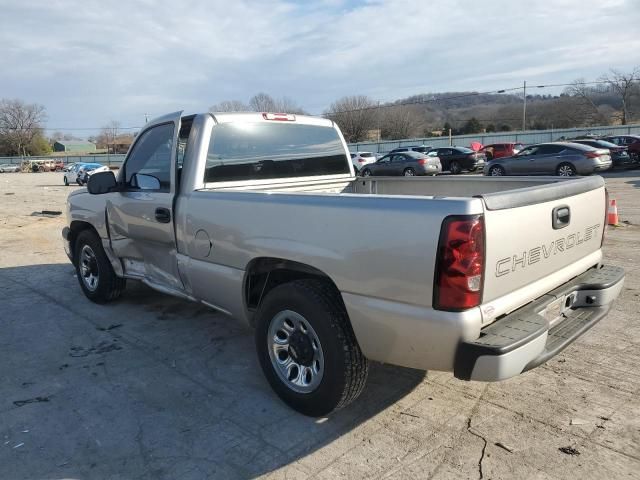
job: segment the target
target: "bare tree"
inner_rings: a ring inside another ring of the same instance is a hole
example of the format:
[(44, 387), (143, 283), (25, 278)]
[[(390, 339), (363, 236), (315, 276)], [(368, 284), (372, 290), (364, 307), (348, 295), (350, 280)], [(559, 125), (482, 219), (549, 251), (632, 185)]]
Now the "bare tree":
[(364, 140), (367, 136), (368, 132), (377, 127), (377, 104), (369, 97), (362, 95), (357, 95), (353, 96), (347, 96), (340, 99), (331, 104), (324, 115), (337, 123), (340, 127), (347, 142), (356, 142)]
[(18, 99), (10, 100), (4, 99), (0, 101), (0, 142), (2, 143), (5, 153), (22, 155), (26, 155), (26, 150), (38, 136), (42, 137), (42, 124), (47, 120), (46, 111), (44, 106), (37, 104), (28, 104)]
[(286, 96), (279, 99), (275, 100), (275, 111), (282, 113), (289, 113), (296, 114), (305, 115), (308, 113), (292, 99)]
[(119, 121), (113, 120), (106, 124), (102, 129), (99, 135), (98, 140), (99, 143), (106, 145), (107, 153), (109, 153), (110, 145), (114, 145), (116, 140), (120, 134), (121, 124)]
[(593, 87), (588, 86), (583, 78), (573, 80), (571, 85), (564, 92), (573, 97), (577, 100), (576, 109), (572, 112), (572, 116), (580, 119), (579, 123), (590, 125), (606, 123), (605, 120), (594, 100), (595, 93), (597, 93)]
[(394, 106), (392, 107), (387, 107), (381, 115), (380, 124), (382, 138), (389, 139), (398, 139), (409, 138), (418, 135), (422, 131), (423, 123), (422, 119), (418, 113), (414, 110), (407, 106)]
[(244, 112), (251, 111), (251, 108), (249, 106), (238, 100), (226, 100), (211, 106), (209, 110), (211, 112)]
[(622, 125), (626, 125), (630, 117), (630, 102), (631, 98), (638, 90), (640, 83), (640, 66), (636, 66), (630, 73), (624, 73), (614, 69), (611, 69), (610, 73), (601, 77), (602, 81), (607, 82), (613, 92), (617, 94), (621, 103), (621, 110), (620, 119)]
[(276, 103), (273, 98), (269, 95), (265, 93), (261, 92), (253, 96), (249, 101), (249, 105), (252, 111), (259, 112), (274, 112), (277, 110)]

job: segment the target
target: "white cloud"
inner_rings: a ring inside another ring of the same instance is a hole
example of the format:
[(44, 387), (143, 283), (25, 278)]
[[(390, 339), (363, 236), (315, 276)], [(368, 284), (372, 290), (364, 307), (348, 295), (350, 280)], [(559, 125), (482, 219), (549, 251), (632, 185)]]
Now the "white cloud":
[(612, 67), (624, 69), (640, 63), (640, 41), (637, 32), (640, 16), (637, 0), (564, 0), (552, 2), (475, 1), (427, 2), (417, 0), (377, 1), (335, 0), (300, 2), (278, 0), (194, 1), (111, 1), (33, 0), (21, 3), (10, 0), (0, 0), (0, 56), (3, 62), (0, 95), (40, 102), (48, 108), (50, 127), (98, 126), (116, 118), (129, 125), (141, 125), (144, 113), (158, 114), (182, 108), (204, 110), (210, 105), (226, 99), (245, 99), (259, 91), (290, 96), (313, 112), (319, 113), (333, 100), (345, 94), (364, 93), (383, 100), (432, 91), (508, 88), (526, 79), (532, 83), (559, 83), (580, 77), (594, 78)]

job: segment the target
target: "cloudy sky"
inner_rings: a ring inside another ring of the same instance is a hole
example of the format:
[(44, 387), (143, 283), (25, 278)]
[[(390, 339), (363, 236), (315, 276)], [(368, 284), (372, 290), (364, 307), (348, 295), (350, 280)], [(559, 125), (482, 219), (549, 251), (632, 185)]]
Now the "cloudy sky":
[(16, 98), (44, 104), (48, 113), (47, 127), (87, 135), (86, 131), (72, 129), (99, 127), (114, 119), (129, 127), (142, 125), (145, 113), (153, 116), (177, 110), (199, 111), (226, 99), (244, 100), (261, 91), (292, 98), (312, 113), (321, 113), (336, 97), (363, 93), (382, 101), (428, 92), (504, 89), (520, 85), (524, 79), (533, 84), (566, 82), (582, 77), (592, 81), (610, 68), (627, 70), (640, 63), (640, 0), (557, 0), (541, 1), (487, 0), (432, 1), (422, 0), (286, 0), (101, 0), (0, 0), (0, 98)]

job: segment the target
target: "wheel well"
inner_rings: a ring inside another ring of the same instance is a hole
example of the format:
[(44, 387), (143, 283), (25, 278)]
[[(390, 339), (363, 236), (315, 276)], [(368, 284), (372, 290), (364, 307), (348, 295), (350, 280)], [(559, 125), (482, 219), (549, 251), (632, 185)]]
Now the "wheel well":
[(245, 276), (244, 289), (244, 296), (245, 304), (248, 310), (250, 322), (253, 324), (253, 314), (259, 306), (263, 298), (274, 288), (280, 285), (296, 280), (307, 278), (314, 278), (323, 280), (327, 282), (333, 287), (340, 297), (338, 288), (328, 275), (316, 268), (309, 265), (294, 261), (279, 258), (267, 257), (261, 257), (251, 261), (247, 267)]
[[(75, 257), (75, 243), (77, 238), (82, 231), (88, 230), (92, 230), (95, 234), (99, 236), (97, 232), (94, 227), (90, 223), (82, 221), (72, 221), (70, 225), (69, 240), (71, 255)], [(73, 260), (75, 264), (75, 258)]]

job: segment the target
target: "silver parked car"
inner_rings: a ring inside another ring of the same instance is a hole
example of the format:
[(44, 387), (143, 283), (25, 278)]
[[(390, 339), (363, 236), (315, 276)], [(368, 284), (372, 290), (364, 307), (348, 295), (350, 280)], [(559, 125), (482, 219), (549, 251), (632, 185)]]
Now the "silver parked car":
[(413, 151), (407, 151), (400, 153), (390, 153), (384, 156), (374, 163), (366, 165), (361, 171), (361, 176), (391, 176), (402, 175), (406, 176), (435, 175), (442, 172), (442, 166), (439, 159), (435, 153), (425, 154)]
[(5, 173), (10, 172), (14, 173), (22, 171), (21, 170), (21, 166), (16, 164), (4, 164), (0, 165), (0, 173)]
[(532, 145), (527, 147), (514, 156), (495, 159), (488, 162), (484, 167), (483, 174), (490, 176), (517, 175), (553, 175), (564, 176), (587, 175), (612, 168), (612, 162), (609, 150), (605, 149), (598, 149), (582, 144), (567, 142), (554, 142)]

